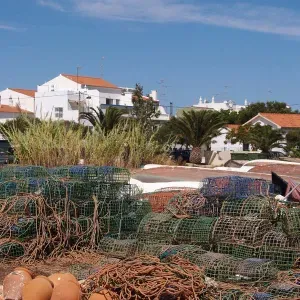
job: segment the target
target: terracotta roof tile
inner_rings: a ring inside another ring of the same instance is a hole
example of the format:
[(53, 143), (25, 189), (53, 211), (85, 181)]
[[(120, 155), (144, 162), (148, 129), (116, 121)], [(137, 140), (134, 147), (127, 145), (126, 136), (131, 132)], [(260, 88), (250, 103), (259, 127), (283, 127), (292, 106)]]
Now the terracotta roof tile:
[(19, 108), (21, 107), (16, 106), (12, 106), (1, 104), (0, 107), (0, 114), (1, 112), (8, 113), (25, 113), (32, 114), (34, 113), (29, 111)]
[(115, 85), (101, 78), (92, 77), (84, 76), (70, 75), (66, 74), (62, 74), (62, 76), (63, 76), (77, 83), (77, 82), (82, 85), (92, 86), (99, 87), (109, 88), (120, 89)]
[(21, 94), (23, 94), (30, 97), (34, 98), (35, 96), (35, 92), (37, 91), (33, 90), (23, 89), (13, 88), (9, 88), (9, 90), (11, 90)]
[(300, 128), (300, 114), (290, 114), (270, 113), (260, 113), (261, 116), (267, 118), (267, 119), (281, 127), (286, 128)]

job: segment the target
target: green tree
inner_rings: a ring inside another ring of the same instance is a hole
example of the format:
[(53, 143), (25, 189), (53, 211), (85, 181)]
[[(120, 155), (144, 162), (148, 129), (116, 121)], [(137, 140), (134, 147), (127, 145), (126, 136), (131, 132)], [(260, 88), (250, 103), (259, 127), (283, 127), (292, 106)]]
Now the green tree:
[(80, 115), (80, 120), (86, 120), (90, 122), (92, 126), (99, 130), (101, 130), (105, 132), (109, 132), (110, 131), (120, 122), (125, 111), (114, 107), (108, 107), (104, 114), (100, 107), (96, 109), (95, 109), (91, 107), (89, 112), (81, 112)]
[(289, 131), (286, 136), (287, 148), (288, 151), (292, 151), (295, 150), (300, 149), (300, 129), (294, 129), (296, 130)]
[(250, 142), (256, 149), (260, 149), (263, 153), (267, 153), (274, 148), (283, 148), (284, 146), (284, 137), (281, 131), (276, 129), (273, 129), (271, 126), (267, 125), (263, 126), (259, 124), (255, 124), (257, 125), (251, 127), (249, 132), (250, 134)]
[(250, 125), (243, 125), (245, 126), (241, 126), (237, 129), (231, 129), (228, 133), (226, 137), (226, 139), (231, 141), (232, 144), (240, 143), (243, 144), (249, 144), (251, 139), (250, 137), (249, 128), (250, 130)]
[(133, 105), (132, 114), (135, 118), (142, 126), (146, 131), (151, 132), (152, 125), (153, 123), (153, 119), (159, 117), (160, 113), (158, 109), (158, 104), (151, 97), (147, 96), (148, 98), (149, 99), (145, 99), (143, 95), (143, 88), (140, 84), (136, 84), (136, 87), (134, 92), (132, 98)]
[(240, 111), (238, 114), (237, 124), (243, 124), (245, 123), (254, 117), (259, 113), (293, 113), (292, 109), (288, 107), (287, 107), (286, 103), (282, 102), (271, 101), (266, 103), (262, 102), (253, 103), (248, 106)]
[(238, 124), (238, 119), (239, 113), (237, 111), (225, 110), (221, 110), (220, 112), (222, 120), (227, 124)]
[(178, 137), (184, 139), (186, 144), (194, 146), (193, 147), (190, 157), (190, 161), (196, 164), (200, 164), (202, 156), (201, 153), (201, 146), (206, 145), (210, 145), (212, 139), (220, 134), (221, 129), (225, 123), (222, 119), (220, 113), (213, 111), (198, 111), (192, 110), (187, 112), (184, 111), (181, 117), (171, 119), (172, 128)]

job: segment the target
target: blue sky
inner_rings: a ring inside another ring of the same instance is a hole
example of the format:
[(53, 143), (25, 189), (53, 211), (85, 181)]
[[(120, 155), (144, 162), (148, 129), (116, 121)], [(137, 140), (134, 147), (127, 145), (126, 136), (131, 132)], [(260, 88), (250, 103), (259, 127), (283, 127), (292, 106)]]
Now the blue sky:
[[(1, 0), (0, 23), (1, 48), (0, 55), (0, 90), (7, 87), (34, 88), (61, 73), (76, 73), (76, 66), (82, 66), (80, 73), (84, 75), (99, 76), (103, 72), (104, 78), (120, 86), (132, 86), (139, 81), (147, 92), (151, 89), (157, 89), (162, 93), (162, 85), (169, 86), (164, 88), (166, 96), (161, 97), (162, 103), (167, 105), (172, 99), (176, 106), (186, 106), (196, 103), (200, 96), (209, 98), (218, 93), (217, 100), (230, 98), (241, 104), (246, 97), (250, 102), (269, 99), (284, 101), (291, 105), (300, 104), (300, 0), (242, 0), (238, 1), (222, 0)], [(158, 84), (163, 78), (164, 84)]]

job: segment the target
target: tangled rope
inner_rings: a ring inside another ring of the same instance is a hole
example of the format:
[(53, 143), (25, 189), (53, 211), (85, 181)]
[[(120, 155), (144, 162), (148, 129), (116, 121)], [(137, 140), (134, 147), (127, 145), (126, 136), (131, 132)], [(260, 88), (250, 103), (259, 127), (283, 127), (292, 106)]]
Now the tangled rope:
[(158, 258), (147, 256), (142, 256), (121, 261), (115, 264), (108, 265), (86, 280), (83, 286), (83, 291), (87, 300), (90, 294), (94, 292), (98, 292), (102, 289), (110, 289), (113, 299), (180, 299), (210, 299), (210, 297), (203, 298), (207, 293), (203, 270), (197, 266), (179, 257), (172, 257), (168, 263), (162, 263)]

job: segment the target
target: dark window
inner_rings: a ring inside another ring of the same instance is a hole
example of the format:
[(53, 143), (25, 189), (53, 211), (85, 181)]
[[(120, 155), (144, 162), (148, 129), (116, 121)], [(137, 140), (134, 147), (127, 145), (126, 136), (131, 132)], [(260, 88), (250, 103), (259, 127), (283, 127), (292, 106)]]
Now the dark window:
[(113, 99), (107, 98), (106, 99), (106, 105), (112, 105), (113, 103)]
[(120, 105), (120, 100), (118, 99), (116, 99), (116, 105)]
[(55, 117), (61, 119), (59, 118), (63, 118), (63, 108), (61, 107), (55, 107)]

